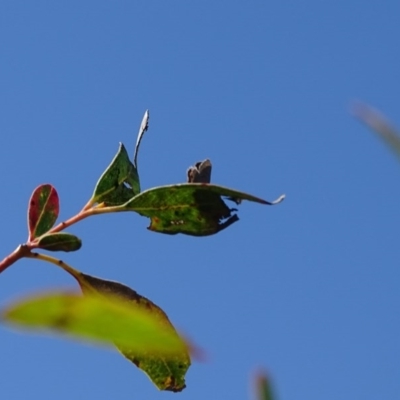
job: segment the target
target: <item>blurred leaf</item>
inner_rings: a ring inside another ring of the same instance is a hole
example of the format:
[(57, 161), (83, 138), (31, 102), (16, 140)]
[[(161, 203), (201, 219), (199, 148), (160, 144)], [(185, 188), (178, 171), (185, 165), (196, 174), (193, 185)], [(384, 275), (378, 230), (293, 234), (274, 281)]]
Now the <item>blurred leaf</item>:
[[(148, 299), (140, 295), (135, 291), (127, 286), (117, 282), (97, 278), (83, 273), (62, 262), (56, 263), (76, 279), (85, 295), (93, 296), (93, 295), (116, 298), (127, 306), (135, 310), (139, 309), (151, 318), (156, 323), (158, 331), (167, 335), (169, 339), (174, 341), (169, 346), (170, 352), (165, 355), (160, 352), (148, 351), (137, 346), (132, 346), (131, 342), (126, 343), (119, 340), (113, 340), (120, 352), (146, 373), (156, 386), (161, 390), (167, 390), (176, 392), (182, 390), (186, 387), (185, 382), (185, 375), (191, 363), (188, 351), (188, 345), (181, 339), (173, 326), (164, 311)], [(136, 340), (133, 334), (130, 339)]]
[(256, 377), (255, 384), (256, 382), (256, 388), (257, 400), (273, 400), (272, 388), (271, 387), (270, 383), (265, 373), (260, 373), (256, 375)]
[(152, 220), (148, 229), (158, 232), (170, 234), (182, 233), (195, 236), (204, 236), (214, 234), (226, 228), (239, 219), (237, 215), (231, 213), (238, 210), (228, 207), (223, 200), (222, 195), (238, 204), (242, 199), (268, 205), (275, 205), (283, 200), (284, 195), (272, 203), (251, 195), (215, 185), (198, 183), (187, 183), (153, 188), (141, 193), (122, 205), (120, 209), (132, 210)]
[(147, 312), (157, 321), (160, 331), (168, 333), (172, 337), (181, 345), (177, 352), (166, 357), (161, 354), (152, 354), (152, 352), (138, 352), (136, 348), (116, 341), (116, 345), (123, 355), (131, 361), (138, 367), (148, 374), (149, 377), (160, 390), (167, 390), (176, 392), (182, 390), (186, 387), (184, 377), (190, 365), (190, 358), (185, 344), (179, 336), (163, 310), (148, 299), (140, 295), (135, 291), (127, 286), (117, 282), (105, 280), (78, 272), (80, 273), (74, 277), (78, 280), (84, 294), (99, 294), (105, 296), (116, 296), (127, 304), (135, 307)]
[(44, 235), (39, 239), (38, 243), (38, 247), (50, 251), (64, 251), (66, 252), (75, 251), (81, 248), (82, 243), (80, 239), (74, 235), (67, 233), (53, 233)]
[(400, 134), (378, 111), (364, 104), (359, 103), (354, 107), (353, 111), (356, 117), (364, 123), (378, 135), (382, 139), (386, 142), (386, 143), (397, 156), (400, 157)]
[(136, 169), (129, 159), (128, 154), (123, 144), (121, 142), (119, 149), (115, 157), (100, 178), (95, 188), (92, 198), (93, 202), (103, 203), (107, 206), (124, 204), (126, 202), (136, 194), (140, 193), (140, 184)]
[[(107, 344), (118, 343), (119, 349), (127, 349), (125, 355), (141, 368), (148, 367), (148, 373), (159, 389), (178, 391), (184, 389), (184, 379), (177, 375), (171, 366), (181, 366), (176, 359), (178, 353), (186, 352), (186, 348), (174, 329), (165, 329), (164, 323), (160, 323), (159, 315), (151, 313), (147, 308), (134, 301), (128, 302), (116, 296), (80, 295), (68, 293), (57, 293), (53, 294), (42, 294), (17, 302), (2, 310), (2, 318), (5, 322), (31, 329), (50, 330), (81, 339)], [(188, 356), (182, 362), (182, 370), (187, 370)]]
[(57, 192), (53, 186), (49, 184), (44, 184), (37, 187), (33, 192), (29, 202), (28, 215), (29, 242), (42, 235), (51, 229), (56, 221), (59, 213), (59, 200)]

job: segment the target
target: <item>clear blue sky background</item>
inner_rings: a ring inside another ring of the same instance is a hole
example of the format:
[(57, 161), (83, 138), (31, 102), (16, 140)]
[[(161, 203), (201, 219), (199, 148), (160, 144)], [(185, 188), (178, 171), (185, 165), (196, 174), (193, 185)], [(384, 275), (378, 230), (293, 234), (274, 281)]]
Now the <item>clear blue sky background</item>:
[[(53, 183), (61, 196), (61, 219), (74, 215), (89, 198), (97, 180), (114, 155), (121, 140), (132, 154), (140, 121), (146, 108), (151, 109), (150, 129), (142, 143), (139, 164), (143, 188), (185, 181), (186, 167), (207, 157), (213, 161), (213, 182), (272, 200), (284, 192), (288, 198), (275, 208), (246, 202), (239, 207), (240, 221), (217, 235), (204, 238), (160, 235), (146, 230), (148, 220), (132, 213), (90, 218), (68, 230), (84, 239), (81, 252), (60, 255), (67, 262), (87, 273), (124, 282), (163, 307), (177, 327), (208, 352), (207, 363), (194, 363), (187, 374), (187, 388), (180, 394), (158, 392), (145, 375), (116, 352), (53, 336), (31, 334), (0, 326), (0, 399), (162, 399), (251, 399), (250, 377), (261, 366), (270, 373), (279, 400), (395, 399), (400, 393), (399, 247), (400, 205), (400, 164), (380, 141), (349, 114), (349, 104), (358, 98), (380, 109), (400, 127), (399, 1), (202, 1), (55, 1), (0, 2), (0, 119), (1, 251), (4, 256), (26, 239), (26, 208), (31, 192), (39, 183)], [(39, 290), (77, 287), (70, 277), (51, 265), (23, 259), (0, 276), (0, 304)]]

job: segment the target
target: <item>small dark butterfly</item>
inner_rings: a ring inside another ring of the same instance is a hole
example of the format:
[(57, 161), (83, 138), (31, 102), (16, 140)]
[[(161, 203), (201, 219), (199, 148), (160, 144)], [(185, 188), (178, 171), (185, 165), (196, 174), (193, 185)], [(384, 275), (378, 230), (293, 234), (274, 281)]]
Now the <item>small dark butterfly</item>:
[(187, 182), (190, 183), (210, 183), (211, 179), (211, 171), (212, 167), (211, 163), (209, 159), (200, 162), (198, 162), (187, 170)]
[[(203, 160), (205, 161), (198, 162), (187, 170), (187, 183), (210, 183), (211, 179), (211, 175), (212, 165), (210, 159)], [(237, 204), (241, 204), (241, 199), (230, 197), (226, 197)]]

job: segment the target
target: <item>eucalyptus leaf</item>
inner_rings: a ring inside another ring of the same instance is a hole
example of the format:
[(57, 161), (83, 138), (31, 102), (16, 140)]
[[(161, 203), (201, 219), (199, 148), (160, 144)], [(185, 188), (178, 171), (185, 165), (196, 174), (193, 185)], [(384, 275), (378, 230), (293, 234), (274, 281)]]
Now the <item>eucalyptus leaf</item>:
[(239, 220), (235, 208), (229, 208), (222, 198), (233, 201), (238, 204), (242, 199), (267, 205), (274, 205), (280, 203), (285, 196), (281, 196), (273, 202), (269, 202), (260, 198), (241, 192), (216, 185), (200, 183), (187, 183), (153, 188), (145, 191), (136, 196), (120, 207), (120, 211), (131, 210), (152, 219), (148, 229), (158, 232), (170, 234), (182, 233), (195, 236), (205, 236), (217, 233)]
[(177, 392), (182, 390), (186, 387), (185, 380), (185, 375), (191, 363), (188, 351), (186, 346), (176, 331), (165, 312), (159, 307), (151, 301), (127, 286), (117, 282), (102, 279), (85, 274), (80, 272), (79, 275), (75, 276), (84, 294), (99, 294), (105, 296), (115, 296), (127, 304), (146, 312), (154, 318), (158, 323), (159, 331), (168, 333), (180, 345), (175, 352), (165, 355), (149, 351), (140, 351), (136, 348), (121, 342), (115, 341), (117, 347), (125, 357), (146, 373), (153, 382), (160, 390), (164, 390)]
[(117, 342), (141, 354), (148, 352), (156, 354), (162, 354), (167, 358), (182, 349), (182, 343), (177, 336), (165, 330), (161, 330), (157, 319), (150, 313), (134, 304), (129, 304), (115, 296), (107, 296), (85, 295), (70, 293), (47, 293), (29, 297), (10, 305), (2, 310), (1, 317), (4, 321), (23, 328), (45, 331), (49, 330), (71, 336), (77, 339), (93, 341), (108, 345)]
[(185, 375), (191, 363), (187, 344), (178, 334), (164, 311), (151, 301), (127, 286), (115, 281), (111, 281), (91, 276), (81, 272), (60, 261), (56, 264), (74, 277), (80, 286), (85, 296), (98, 296), (106, 298), (116, 298), (127, 306), (135, 310), (139, 309), (151, 318), (153, 322), (157, 325), (158, 332), (166, 335), (169, 341), (168, 347), (169, 352), (165, 353), (153, 351), (149, 349), (136, 346), (136, 337), (133, 331), (130, 337), (131, 342), (125, 342), (115, 339), (114, 343), (124, 356), (145, 372), (157, 387), (161, 390), (173, 391), (175, 392), (183, 390), (186, 386), (185, 381)]

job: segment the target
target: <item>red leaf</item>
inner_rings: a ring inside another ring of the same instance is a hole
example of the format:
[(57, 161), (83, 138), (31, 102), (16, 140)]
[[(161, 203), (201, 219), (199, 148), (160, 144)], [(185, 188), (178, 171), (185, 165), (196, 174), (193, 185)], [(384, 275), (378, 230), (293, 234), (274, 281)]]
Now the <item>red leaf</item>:
[(57, 192), (53, 186), (49, 184), (44, 184), (37, 187), (34, 191), (29, 201), (28, 216), (29, 242), (49, 231), (56, 221), (59, 213), (59, 200)]

